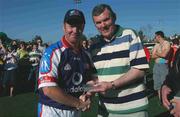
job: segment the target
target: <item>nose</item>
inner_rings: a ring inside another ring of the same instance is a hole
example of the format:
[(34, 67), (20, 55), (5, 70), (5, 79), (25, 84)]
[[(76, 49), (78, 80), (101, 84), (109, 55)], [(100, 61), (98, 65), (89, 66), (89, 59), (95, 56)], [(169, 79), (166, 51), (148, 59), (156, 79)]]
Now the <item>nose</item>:
[(101, 22), (101, 27), (105, 27), (106, 26), (105, 22)]

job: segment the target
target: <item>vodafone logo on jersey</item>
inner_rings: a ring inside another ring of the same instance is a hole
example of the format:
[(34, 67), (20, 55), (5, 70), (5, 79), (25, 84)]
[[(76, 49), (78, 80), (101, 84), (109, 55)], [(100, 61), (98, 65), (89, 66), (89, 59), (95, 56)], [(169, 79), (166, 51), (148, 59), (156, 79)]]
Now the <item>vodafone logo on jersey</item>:
[(82, 74), (81, 74), (77, 72), (75, 72), (74, 74), (73, 72), (72, 78), (72, 82), (74, 85), (78, 85), (81, 84), (81, 83), (83, 79)]

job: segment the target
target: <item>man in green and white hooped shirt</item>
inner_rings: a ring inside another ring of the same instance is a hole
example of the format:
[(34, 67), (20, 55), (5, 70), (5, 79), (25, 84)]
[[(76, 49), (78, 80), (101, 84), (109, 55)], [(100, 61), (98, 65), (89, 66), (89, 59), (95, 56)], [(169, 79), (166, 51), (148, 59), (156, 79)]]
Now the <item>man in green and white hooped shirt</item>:
[(30, 72), (28, 78), (29, 82), (30, 80), (32, 84), (31, 84), (34, 89), (34, 91), (35, 93), (37, 89), (37, 85), (38, 71), (39, 65), (42, 54), (40, 50), (38, 48), (38, 44), (34, 42), (33, 44), (32, 42), (32, 49), (29, 53), (29, 61), (31, 64)]
[(147, 117), (148, 115), (146, 111), (148, 103), (148, 100), (145, 94), (145, 88), (143, 82), (143, 78), (145, 70), (149, 68), (144, 50), (140, 40), (135, 31), (128, 29), (123, 28), (120, 26), (115, 24), (116, 18), (116, 14), (112, 10), (110, 6), (105, 4), (101, 4), (94, 7), (92, 14), (93, 20), (96, 27), (101, 34), (100, 36), (96, 36), (91, 39), (92, 44), (90, 49), (93, 59), (96, 68), (98, 72), (98, 77), (99, 81), (90, 92), (99, 92), (100, 105), (98, 112), (98, 117), (130, 117)]

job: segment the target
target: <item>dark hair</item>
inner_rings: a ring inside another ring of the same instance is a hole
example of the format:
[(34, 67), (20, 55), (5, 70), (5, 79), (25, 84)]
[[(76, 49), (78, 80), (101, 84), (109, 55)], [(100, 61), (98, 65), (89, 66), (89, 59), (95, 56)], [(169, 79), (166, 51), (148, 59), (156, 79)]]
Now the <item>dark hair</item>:
[(23, 41), (21, 41), (20, 43), (21, 45), (25, 45), (27, 44)]
[(159, 31), (155, 32), (155, 34), (161, 36), (163, 39), (165, 37), (163, 32), (162, 31)]
[(40, 40), (42, 44), (43, 41), (41, 37), (42, 36), (36, 35), (34, 39), (36, 43), (38, 39), (39, 40)]
[(33, 42), (30, 44), (38, 46), (38, 43), (37, 42)]
[(104, 12), (105, 9), (108, 9), (110, 12), (111, 18), (112, 16), (114, 23), (116, 20), (116, 15), (113, 11), (109, 5), (105, 4), (98, 4), (100, 5), (96, 5), (93, 9), (92, 14), (92, 16), (98, 16), (103, 12)]

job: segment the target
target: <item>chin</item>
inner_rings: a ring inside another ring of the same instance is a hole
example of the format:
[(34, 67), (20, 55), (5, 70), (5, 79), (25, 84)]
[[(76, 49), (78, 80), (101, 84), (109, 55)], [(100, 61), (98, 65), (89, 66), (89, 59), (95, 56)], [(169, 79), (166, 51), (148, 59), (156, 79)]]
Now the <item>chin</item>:
[(107, 33), (109, 34), (105, 33), (107, 34), (103, 34), (102, 33), (103, 37), (107, 38), (111, 37), (111, 34)]

